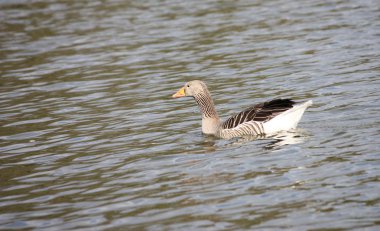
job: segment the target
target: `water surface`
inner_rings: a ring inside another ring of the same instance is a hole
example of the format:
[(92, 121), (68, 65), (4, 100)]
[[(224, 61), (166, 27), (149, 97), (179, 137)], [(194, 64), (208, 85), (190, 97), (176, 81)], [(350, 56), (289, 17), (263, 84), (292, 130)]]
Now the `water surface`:
[[(379, 132), (380, 7), (377, 1), (243, 1), (118, 1), (29, 1), (19, 0), (0, 3), (0, 211), (0, 229), (73, 230), (135, 229), (156, 230), (226, 230), (279, 229), (305, 230), (334, 228), (377, 230), (380, 225), (380, 163)], [(290, 97), (300, 101), (312, 99), (314, 104), (305, 114), (297, 130), (274, 138), (255, 140), (244, 139), (222, 140), (201, 134), (199, 113), (192, 98), (173, 100), (169, 97), (186, 82), (199, 78), (208, 84), (220, 115), (224, 118), (249, 106), (272, 98)]]

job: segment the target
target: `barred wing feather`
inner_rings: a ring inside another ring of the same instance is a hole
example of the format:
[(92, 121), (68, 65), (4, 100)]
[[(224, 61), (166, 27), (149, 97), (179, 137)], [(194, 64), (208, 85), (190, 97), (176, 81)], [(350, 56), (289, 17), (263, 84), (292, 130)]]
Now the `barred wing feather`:
[(290, 99), (276, 99), (270, 101), (258, 104), (247, 109), (237, 114), (232, 116), (222, 123), (222, 129), (230, 129), (234, 128), (243, 123), (251, 121), (262, 122), (266, 122), (285, 111), (289, 110), (296, 103)]

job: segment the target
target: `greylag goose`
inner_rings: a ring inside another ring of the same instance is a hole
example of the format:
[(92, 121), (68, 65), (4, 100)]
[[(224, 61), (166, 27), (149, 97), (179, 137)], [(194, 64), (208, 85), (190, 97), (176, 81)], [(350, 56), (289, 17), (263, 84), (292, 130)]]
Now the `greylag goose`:
[(205, 83), (199, 80), (194, 80), (187, 83), (171, 97), (178, 98), (187, 96), (194, 98), (199, 108), (202, 115), (202, 131), (204, 134), (208, 134), (227, 139), (249, 135), (254, 135), (254, 136), (275, 134), (275, 133), (296, 128), (297, 125), (307, 107), (313, 104), (311, 100), (301, 103), (297, 103), (290, 99), (276, 99), (252, 106), (241, 112), (230, 117), (222, 123), (215, 109), (213, 101)]

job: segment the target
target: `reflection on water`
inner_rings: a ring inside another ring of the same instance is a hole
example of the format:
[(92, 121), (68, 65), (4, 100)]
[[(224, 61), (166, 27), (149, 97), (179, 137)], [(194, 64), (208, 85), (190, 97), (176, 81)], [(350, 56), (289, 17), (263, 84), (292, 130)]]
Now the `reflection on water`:
[(285, 145), (298, 144), (302, 143), (308, 140), (308, 135), (306, 132), (299, 129), (295, 130), (297, 131), (282, 132), (268, 138), (273, 139), (272, 143), (268, 145), (265, 148), (272, 149), (278, 148)]
[[(0, 2), (0, 215), (0, 229), (75, 230), (114, 229), (181, 230), (262, 229), (375, 229), (379, 224), (379, 137), (379, 54), (380, 8), (376, 1), (247, 1), (118, 1), (20, 1)], [(249, 137), (241, 139), (221, 140), (201, 134), (199, 114), (193, 100), (173, 101), (169, 97), (183, 82), (200, 78), (207, 83), (220, 114), (226, 117), (252, 105), (272, 98), (287, 97), (300, 101), (312, 98), (314, 105), (306, 111), (298, 130), (271, 137)]]
[[(256, 141), (261, 141), (256, 143), (259, 143), (264, 144), (263, 149), (269, 150), (273, 150), (280, 149), (282, 146), (294, 144), (298, 144), (302, 143), (306, 141), (310, 138), (310, 134), (306, 133), (308, 132), (300, 128), (294, 130), (288, 131), (279, 132), (279, 133), (268, 136), (267, 135), (251, 136), (247, 136), (233, 139), (233, 142), (228, 143), (227, 146), (234, 146), (234, 145), (238, 146), (246, 144), (246, 143)], [(207, 142), (207, 144), (214, 145), (216, 144), (213, 142)]]

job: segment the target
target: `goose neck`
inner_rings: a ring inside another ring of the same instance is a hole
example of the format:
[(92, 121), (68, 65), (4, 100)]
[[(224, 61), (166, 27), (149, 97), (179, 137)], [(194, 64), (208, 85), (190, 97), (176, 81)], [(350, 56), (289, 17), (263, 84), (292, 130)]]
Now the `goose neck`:
[(215, 107), (212, 99), (210, 94), (207, 92), (203, 92), (195, 95), (194, 96), (195, 100), (197, 103), (199, 108), (202, 115), (202, 119), (209, 119), (207, 118), (214, 119), (219, 119), (219, 117), (215, 109)]

